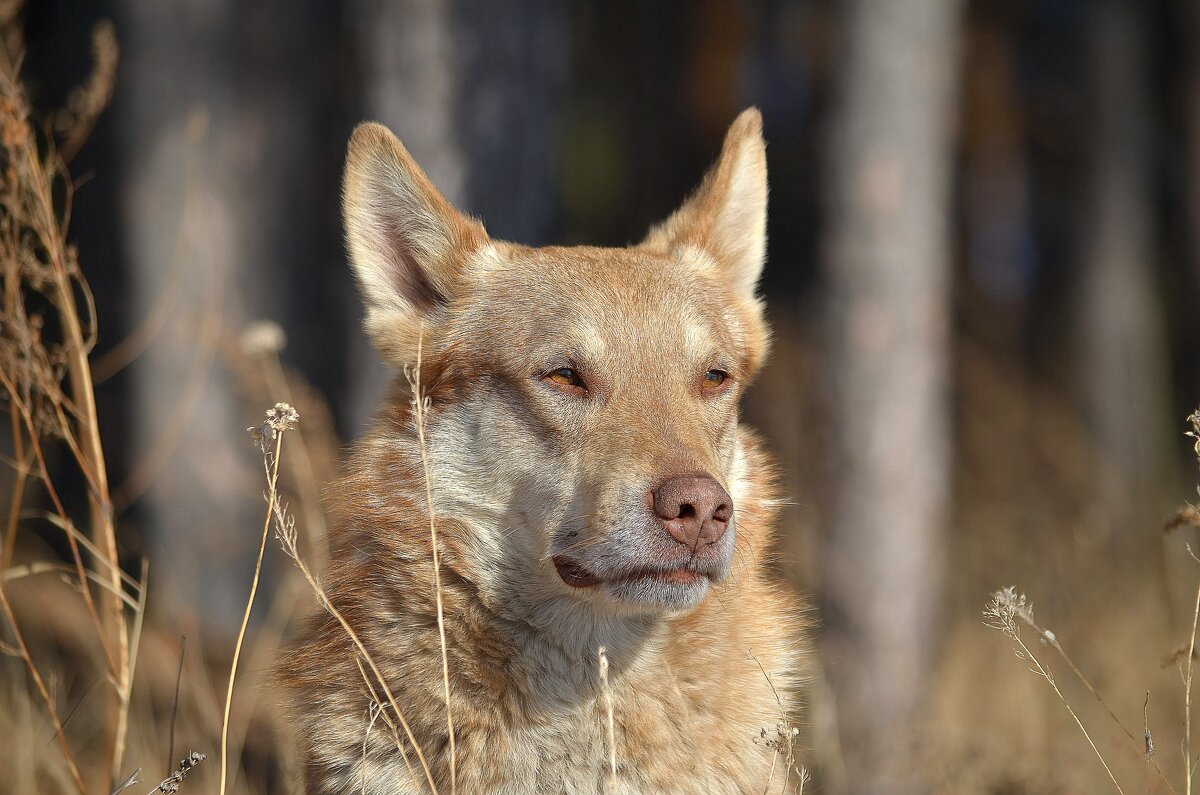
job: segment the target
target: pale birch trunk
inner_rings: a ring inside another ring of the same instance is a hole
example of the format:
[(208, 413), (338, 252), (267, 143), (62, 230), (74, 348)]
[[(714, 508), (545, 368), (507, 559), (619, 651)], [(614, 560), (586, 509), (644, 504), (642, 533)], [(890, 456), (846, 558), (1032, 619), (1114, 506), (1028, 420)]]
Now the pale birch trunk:
[(852, 793), (920, 792), (916, 771), (906, 768), (935, 630), (950, 477), (948, 371), (949, 355), (951, 136), (955, 112), (960, 3), (953, 0), (855, 0), (845, 5), (841, 60), (828, 139), (827, 210), (824, 249), (830, 318), (829, 359), (837, 466), (822, 588), (829, 675), (837, 702), (846, 778), (834, 787)]
[(242, 611), (262, 519), (261, 472), (245, 432), (247, 416), (235, 378), (218, 346), (235, 338), (246, 322), (263, 316), (283, 320), (297, 276), (291, 244), (305, 227), (291, 183), (313, 147), (308, 85), (296, 65), (311, 54), (315, 15), (283, 1), (249, 8), (231, 0), (175, 0), (125, 3), (117, 20), (123, 55), (122, 78), (115, 105), (124, 173), (122, 211), (135, 318), (151, 317), (164, 300), (170, 303), (160, 334), (133, 366), (134, 476), (114, 495), (117, 502), (137, 501), (137, 516), (150, 539), (156, 564), (152, 582), (204, 618), (227, 623)]

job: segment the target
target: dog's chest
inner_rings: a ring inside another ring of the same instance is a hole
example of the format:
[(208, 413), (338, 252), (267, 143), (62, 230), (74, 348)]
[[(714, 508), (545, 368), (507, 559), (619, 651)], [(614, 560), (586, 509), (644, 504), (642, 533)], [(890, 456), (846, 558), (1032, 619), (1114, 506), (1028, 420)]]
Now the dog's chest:
[(613, 761), (610, 748), (607, 710), (603, 698), (584, 704), (532, 725), (465, 734), (458, 739), (459, 771), (470, 771), (462, 781), (468, 791), (503, 793), (635, 793), (658, 792), (693, 793), (737, 793), (764, 784), (771, 761), (766, 749), (754, 742), (756, 731), (738, 716), (719, 716), (683, 696), (676, 689), (643, 684), (638, 691), (617, 694), (612, 726), (616, 764), (615, 787), (610, 787)]

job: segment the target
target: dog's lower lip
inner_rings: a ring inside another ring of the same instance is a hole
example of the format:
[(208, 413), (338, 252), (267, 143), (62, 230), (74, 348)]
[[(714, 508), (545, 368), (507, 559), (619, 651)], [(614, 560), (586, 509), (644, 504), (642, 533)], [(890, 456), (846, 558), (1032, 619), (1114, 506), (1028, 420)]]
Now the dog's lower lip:
[[(628, 581), (640, 579), (652, 579), (672, 584), (689, 585), (705, 576), (686, 567), (662, 571), (650, 570), (637, 570), (609, 578), (612, 582)], [(568, 585), (579, 588), (591, 587), (601, 583), (601, 579), (587, 570), (579, 564), (567, 558), (556, 556), (553, 561), (560, 578)]]
[(578, 564), (564, 557), (556, 556), (553, 561), (559, 576), (567, 585), (578, 588), (584, 588), (599, 584), (600, 580)]

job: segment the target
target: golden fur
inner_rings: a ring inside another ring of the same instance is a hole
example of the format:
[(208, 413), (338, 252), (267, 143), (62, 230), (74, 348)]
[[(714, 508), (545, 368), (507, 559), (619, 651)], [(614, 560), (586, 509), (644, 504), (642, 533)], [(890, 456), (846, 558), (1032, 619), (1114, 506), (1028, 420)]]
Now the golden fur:
[[(768, 334), (755, 290), (765, 251), (766, 171), (760, 116), (750, 109), (732, 125), (719, 160), (696, 193), (640, 245), (625, 249), (531, 248), (489, 240), (483, 228), (445, 202), (393, 135), (380, 125), (362, 125), (351, 141), (344, 192), (350, 257), (366, 300), (368, 330), (385, 359), (397, 367), (414, 365), (419, 338), (423, 349), (421, 382), (428, 385), (428, 459), (439, 542), (458, 790), (463, 793), (760, 792), (773, 775), (772, 792), (783, 784), (784, 764), (761, 735), (773, 740), (783, 712), (791, 713), (802, 655), (797, 604), (765, 571), (775, 505), (768, 460), (751, 433), (737, 424), (737, 400), (767, 353)], [(399, 382), (330, 497), (336, 518), (324, 588), (369, 649), (430, 764), (439, 791), (450, 791), (450, 761), (425, 484), (409, 396)], [(308, 791), (315, 794), (428, 792), (411, 746), (412, 775), (382, 719), (368, 734), (370, 695), (343, 628), (322, 612), (295, 641), (279, 670), (304, 739)], [(671, 542), (646, 507), (655, 483), (680, 474), (711, 476), (731, 495), (735, 511), (729, 532), (704, 568)], [(614, 790), (606, 790), (610, 753), (597, 660), (602, 645), (609, 658), (618, 768)], [(573, 588), (555, 566), (567, 558), (603, 575), (600, 584)], [(686, 588), (641, 568), (688, 567)], [(728, 377), (716, 387), (704, 378), (715, 369)]]

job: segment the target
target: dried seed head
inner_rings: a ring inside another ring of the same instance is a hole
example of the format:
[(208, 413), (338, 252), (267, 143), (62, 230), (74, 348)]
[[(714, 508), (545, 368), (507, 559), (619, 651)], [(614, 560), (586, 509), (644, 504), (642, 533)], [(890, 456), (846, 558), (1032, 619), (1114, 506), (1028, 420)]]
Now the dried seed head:
[(299, 419), (298, 411), (286, 403), (277, 403), (273, 408), (266, 411), (266, 419), (261, 425), (249, 427), (247, 431), (254, 441), (256, 448), (265, 453), (268, 452), (270, 445), (280, 433), (294, 429), (298, 423)]
[(1017, 618), (1030, 625), (1034, 625), (1033, 606), (1029, 604), (1025, 595), (1016, 593), (1015, 587), (1009, 586), (993, 593), (990, 601), (983, 612), (986, 625), (1003, 632), (1007, 635), (1014, 637), (1017, 633)]
[(299, 417), (297, 410), (287, 403), (277, 403), (274, 408), (270, 409), (266, 411), (267, 424), (277, 432), (282, 432), (294, 429), (298, 423)]
[(171, 794), (179, 792), (181, 783), (192, 769), (208, 758), (204, 753), (191, 752), (189, 756), (181, 760), (175, 772), (157, 787), (154, 792)]

